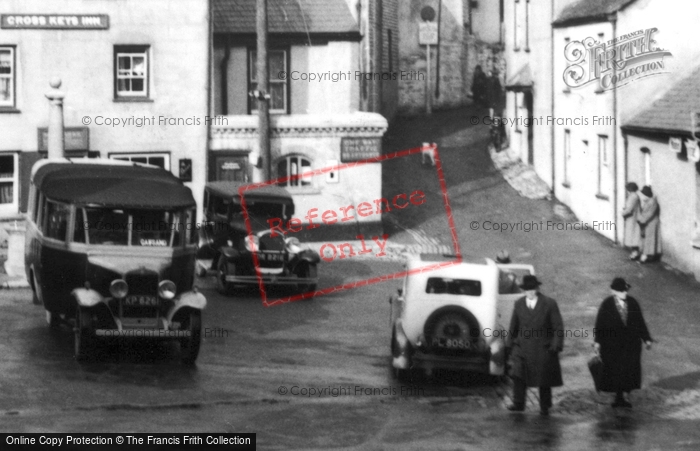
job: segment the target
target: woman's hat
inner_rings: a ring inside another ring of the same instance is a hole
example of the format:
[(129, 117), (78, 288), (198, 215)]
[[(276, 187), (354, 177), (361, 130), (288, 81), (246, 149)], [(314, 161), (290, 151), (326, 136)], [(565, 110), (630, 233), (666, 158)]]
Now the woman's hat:
[(541, 284), (536, 277), (537, 276), (531, 275), (526, 275), (523, 277), (523, 281), (521, 285), (520, 283), (520, 288), (524, 290), (533, 290), (538, 288)]
[(507, 250), (502, 250), (497, 254), (496, 258), (496, 262), (504, 264), (511, 263), (511, 260), (509, 254)]
[(653, 195), (652, 188), (648, 185), (647, 185), (642, 188), (641, 192), (644, 196), (648, 197), (652, 197)]
[(612, 290), (620, 292), (627, 292), (630, 287), (631, 289), (631, 285), (626, 282), (623, 278), (618, 277), (614, 279), (610, 287)]

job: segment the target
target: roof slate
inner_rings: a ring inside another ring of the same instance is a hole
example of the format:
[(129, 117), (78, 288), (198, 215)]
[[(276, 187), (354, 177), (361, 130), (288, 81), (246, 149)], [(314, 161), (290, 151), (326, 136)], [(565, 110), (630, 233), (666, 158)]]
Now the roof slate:
[[(344, 0), (268, 0), (268, 29), (270, 33), (327, 33), (331, 34), (354, 33), (359, 33), (359, 28), (351, 13), (347, 4)], [(221, 33), (254, 34), (256, 30), (256, 0), (213, 0), (212, 6), (214, 32)]]
[(695, 111), (700, 112), (700, 66), (697, 66), (690, 75), (677, 83), (659, 98), (652, 102), (651, 106), (624, 124), (621, 128), (630, 129), (638, 129), (659, 132), (677, 132), (692, 133), (691, 118), (690, 113)]
[(618, 11), (637, 0), (578, 0), (580, 1), (568, 5), (559, 15), (553, 23), (555, 27), (560, 27), (580, 23), (602, 21), (607, 20), (607, 16)]

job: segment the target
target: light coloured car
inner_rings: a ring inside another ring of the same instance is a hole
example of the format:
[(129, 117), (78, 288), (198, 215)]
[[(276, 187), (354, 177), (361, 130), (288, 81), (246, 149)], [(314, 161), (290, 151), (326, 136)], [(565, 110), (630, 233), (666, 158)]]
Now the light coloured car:
[(523, 275), (534, 274), (534, 266), (522, 264), (498, 264), (487, 258), (462, 258), (461, 262), (435, 269), (436, 264), (456, 260), (454, 256), (422, 254), (410, 258), (406, 264), (407, 274), (397, 295), (390, 298), (392, 335), (391, 342), (392, 366), (397, 377), (402, 378), (409, 376), (409, 371), (423, 369), (428, 375), (435, 369), (454, 369), (502, 376), (505, 371), (505, 340), (514, 301), (525, 295), (519, 288)]

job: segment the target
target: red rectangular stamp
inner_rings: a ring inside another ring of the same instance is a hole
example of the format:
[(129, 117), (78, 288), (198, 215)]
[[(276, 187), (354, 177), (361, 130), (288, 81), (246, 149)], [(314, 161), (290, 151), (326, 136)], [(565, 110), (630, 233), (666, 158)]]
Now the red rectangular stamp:
[[(424, 272), (458, 264), (462, 258), (441, 162), (437, 148), (434, 144), (425, 143), (422, 147), (415, 148), (351, 162), (331, 165), (313, 170), (301, 164), (302, 159), (286, 161), (286, 176), (264, 182), (247, 185), (238, 188), (248, 235), (246, 247), (250, 250), (260, 292), (264, 306), (272, 306), (400, 278), (410, 274), (408, 270), (385, 274), (348, 282), (328, 283), (326, 287), (318, 287), (319, 275), (327, 265), (371, 257), (385, 258), (390, 235), (384, 232), (381, 219), (387, 215), (395, 215), (391, 223), (400, 223), (402, 218), (422, 217), (434, 220), (444, 210), (444, 225), (449, 234), (453, 251), (451, 257), (413, 271)], [(415, 171), (417, 162), (413, 155), (420, 155), (420, 165), (425, 167), (426, 159), (435, 170), (434, 179), (411, 177), (416, 186), (404, 187), (386, 186), (382, 184), (382, 164), (402, 164), (402, 170)], [(279, 198), (279, 202), (288, 202), (281, 208), (267, 208), (256, 193)], [(294, 287), (295, 293), (270, 299), (267, 294), (277, 287)], [(294, 196), (294, 203), (285, 190), (279, 190), (278, 186), (286, 187)], [(342, 178), (348, 181), (344, 184), (337, 182)], [(411, 229), (400, 225), (401, 230)]]

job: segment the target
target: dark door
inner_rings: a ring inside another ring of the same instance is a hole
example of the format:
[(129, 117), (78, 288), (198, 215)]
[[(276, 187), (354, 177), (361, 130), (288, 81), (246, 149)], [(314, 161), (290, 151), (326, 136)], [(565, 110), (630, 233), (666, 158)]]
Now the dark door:
[(528, 90), (524, 92), (524, 98), (528, 121), (529, 124), (531, 124), (527, 129), (528, 162), (529, 166), (534, 164), (533, 133), (534, 127), (532, 124), (533, 114), (533, 95), (532, 91)]

